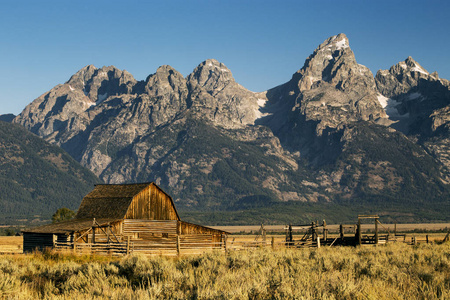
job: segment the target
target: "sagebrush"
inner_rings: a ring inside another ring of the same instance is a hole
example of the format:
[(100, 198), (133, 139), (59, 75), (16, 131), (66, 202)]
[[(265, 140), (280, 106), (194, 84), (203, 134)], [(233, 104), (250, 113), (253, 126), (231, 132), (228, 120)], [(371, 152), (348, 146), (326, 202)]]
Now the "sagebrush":
[(81, 298), (110, 299), (450, 299), (450, 244), (422, 244), (418, 246), (395, 244), (384, 246), (359, 248), (345, 247), (310, 249), (285, 249), (272, 251), (268, 249), (224, 253), (210, 253), (198, 256), (189, 256), (178, 258), (134, 256), (115, 258), (92, 256), (72, 256), (53, 253), (7, 256), (0, 257), (0, 293), (3, 298), (26, 299), (77, 299)]

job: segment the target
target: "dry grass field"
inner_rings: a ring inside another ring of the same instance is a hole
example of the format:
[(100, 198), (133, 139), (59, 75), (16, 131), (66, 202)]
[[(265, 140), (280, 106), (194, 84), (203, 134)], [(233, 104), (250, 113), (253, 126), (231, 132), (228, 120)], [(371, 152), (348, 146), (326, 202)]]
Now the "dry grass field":
[(23, 238), (20, 236), (0, 236), (0, 254), (11, 254), (22, 253), (23, 242)]
[[(250, 250), (230, 251), (226, 254), (222, 252), (211, 252), (201, 255), (188, 255), (179, 257), (143, 256), (135, 255), (120, 257), (63, 254), (53, 252), (22, 254), (22, 237), (0, 237), (0, 299), (7, 299), (235, 299), (450, 299), (450, 242), (441, 243), (446, 233), (407, 233), (407, 240), (413, 235), (420, 244), (414, 245), (399, 242), (376, 246), (354, 247), (332, 247), (287, 249), (282, 246), (286, 237), (282, 234), (268, 235), (267, 239), (274, 237), (276, 248), (258, 248)], [(246, 243), (261, 240), (261, 236), (248, 234), (234, 234), (229, 237), (231, 243)], [(419, 228), (409, 225), (406, 232)], [(440, 229), (443, 225), (428, 228)], [(427, 234), (430, 242), (424, 243)], [(246, 232), (239, 228), (238, 233)], [(250, 230), (257, 231), (259, 226)]]
[(0, 255), (0, 298), (25, 299), (239, 299), (450, 299), (450, 243), (421, 244), (413, 246), (402, 243), (396, 243), (375, 247), (328, 247), (305, 249), (261, 249), (238, 251), (231, 251), (227, 254), (216, 252), (179, 258), (132, 256), (120, 258), (63, 255), (49, 252), (43, 254), (9, 255)]

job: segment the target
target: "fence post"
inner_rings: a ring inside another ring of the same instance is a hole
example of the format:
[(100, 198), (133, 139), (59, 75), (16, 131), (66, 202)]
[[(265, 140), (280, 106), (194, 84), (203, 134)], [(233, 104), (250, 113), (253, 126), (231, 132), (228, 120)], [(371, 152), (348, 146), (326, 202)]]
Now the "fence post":
[(177, 235), (177, 245), (176, 243), (177, 251), (177, 255), (180, 256), (180, 251), (181, 253), (180, 248), (180, 237), (181, 236)]
[(127, 238), (126, 249), (126, 254), (129, 255), (130, 251), (130, 237), (128, 234)]
[(320, 248), (320, 236), (317, 235), (317, 248)]
[(361, 225), (361, 221), (358, 217), (357, 232), (357, 244), (360, 245), (362, 244), (362, 240)]
[(273, 251), (274, 249), (274, 238), (272, 235), (271, 240), (271, 247)]
[(75, 255), (76, 253), (77, 235), (75, 232), (73, 235), (73, 251)]
[(227, 247), (227, 235), (222, 236), (224, 237), (224, 247), (225, 253), (226, 255), (228, 250)]
[(293, 225), (289, 224), (288, 243), (289, 241), (288, 246), (290, 248), (293, 242), (293, 237), (292, 226)]
[(426, 242), (428, 245), (429, 241), (429, 237), (427, 233), (426, 238)]
[(375, 243), (377, 246), (379, 241), (378, 230), (378, 218), (376, 218), (375, 221)]
[(266, 231), (262, 223), (261, 227), (262, 231), (263, 245), (264, 248), (266, 245)]

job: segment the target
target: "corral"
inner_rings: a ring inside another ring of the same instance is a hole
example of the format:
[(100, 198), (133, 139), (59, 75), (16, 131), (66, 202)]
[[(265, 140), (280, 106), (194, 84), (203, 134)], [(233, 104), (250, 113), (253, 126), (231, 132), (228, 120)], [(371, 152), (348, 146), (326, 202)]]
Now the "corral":
[(221, 247), (226, 238), (227, 232), (190, 223), (181, 221), (172, 198), (154, 183), (141, 183), (139, 184), (104, 184), (96, 185), (93, 191), (85, 196), (74, 219), (66, 221), (23, 230), (23, 251), (27, 252), (49, 248), (59, 250), (72, 251), (76, 253), (102, 253), (118, 255), (134, 253), (176, 255), (187, 253), (199, 253)]

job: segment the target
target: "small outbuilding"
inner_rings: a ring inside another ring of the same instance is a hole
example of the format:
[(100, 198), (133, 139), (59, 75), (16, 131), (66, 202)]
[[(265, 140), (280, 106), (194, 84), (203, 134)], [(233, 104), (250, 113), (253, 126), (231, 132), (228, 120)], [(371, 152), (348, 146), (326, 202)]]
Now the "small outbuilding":
[(181, 221), (172, 198), (154, 183), (140, 183), (136, 184), (99, 184), (88, 194), (84, 197), (75, 218), (71, 220), (23, 230), (23, 248), (25, 252), (50, 248), (58, 250), (74, 251), (76, 253), (98, 253), (121, 254), (137, 253), (152, 254), (175, 255), (190, 253), (199, 253), (213, 249), (223, 249), (226, 241), (227, 232), (203, 226)]

